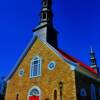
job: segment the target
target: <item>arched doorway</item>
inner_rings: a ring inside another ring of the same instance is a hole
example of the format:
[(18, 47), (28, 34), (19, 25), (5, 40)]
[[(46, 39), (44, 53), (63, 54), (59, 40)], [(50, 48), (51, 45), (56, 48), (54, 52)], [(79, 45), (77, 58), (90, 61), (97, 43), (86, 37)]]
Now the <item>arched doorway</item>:
[(28, 100), (40, 100), (40, 89), (37, 87), (36, 86), (32, 87), (29, 91), (28, 98)]

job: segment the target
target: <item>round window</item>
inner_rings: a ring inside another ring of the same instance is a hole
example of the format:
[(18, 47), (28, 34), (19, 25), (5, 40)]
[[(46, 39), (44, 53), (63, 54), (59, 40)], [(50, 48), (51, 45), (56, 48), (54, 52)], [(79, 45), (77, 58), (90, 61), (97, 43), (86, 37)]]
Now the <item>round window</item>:
[(19, 74), (20, 77), (24, 76), (24, 69), (20, 69)]
[(53, 70), (55, 67), (56, 63), (53, 61), (51, 61), (48, 65), (48, 69), (51, 70)]

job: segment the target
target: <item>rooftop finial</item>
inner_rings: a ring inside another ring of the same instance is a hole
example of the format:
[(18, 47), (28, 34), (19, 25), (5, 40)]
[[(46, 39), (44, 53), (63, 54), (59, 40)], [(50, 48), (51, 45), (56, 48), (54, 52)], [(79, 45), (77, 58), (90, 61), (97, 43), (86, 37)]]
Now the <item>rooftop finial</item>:
[(94, 47), (90, 47), (91, 51), (89, 52), (94, 53), (93, 48)]
[(95, 56), (95, 53), (92, 47), (91, 48), (90, 55), (91, 67), (92, 68), (98, 72), (98, 68)]

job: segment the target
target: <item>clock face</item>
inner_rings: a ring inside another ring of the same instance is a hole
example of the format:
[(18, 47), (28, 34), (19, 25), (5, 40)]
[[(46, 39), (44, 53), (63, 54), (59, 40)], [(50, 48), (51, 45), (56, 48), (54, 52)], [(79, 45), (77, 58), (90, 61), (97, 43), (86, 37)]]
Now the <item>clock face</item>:
[(56, 64), (54, 61), (51, 61), (48, 65), (48, 69), (51, 70), (53, 70), (55, 68)]
[(19, 74), (20, 77), (23, 77), (24, 75), (24, 69), (20, 69)]

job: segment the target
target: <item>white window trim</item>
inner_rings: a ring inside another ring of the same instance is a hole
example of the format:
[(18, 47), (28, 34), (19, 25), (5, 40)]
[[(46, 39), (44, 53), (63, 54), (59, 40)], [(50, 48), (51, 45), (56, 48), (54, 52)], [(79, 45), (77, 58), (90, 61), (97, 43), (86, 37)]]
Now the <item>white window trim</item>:
[[(39, 56), (34, 56), (32, 60), (31, 59), (30, 70), (30, 78), (33, 78), (41, 76), (41, 74), (42, 70), (41, 72), (42, 68), (41, 69), (42, 65), (42, 58)], [(36, 60), (33, 59), (37, 57), (39, 60), (40, 58), (40, 74), (35, 76), (33, 76), (31, 72), (32, 66), (32, 62)]]
[(39, 92), (39, 100), (41, 100), (41, 90), (38, 86), (34, 86), (30, 89), (29, 90), (27, 100), (29, 100), (30, 93), (33, 89), (37, 89)]
[[(25, 73), (24, 69), (22, 68), (20, 69), (18, 75), (19, 73), (19, 77), (23, 77)], [(23, 75), (20, 74), (20, 71), (23, 71)]]
[[(55, 69), (56, 66), (56, 62), (54, 61), (50, 61), (48, 65), (48, 69), (51, 70)], [(49, 66), (52, 62), (54, 65), (54, 66), (55, 67), (51, 68)]]

